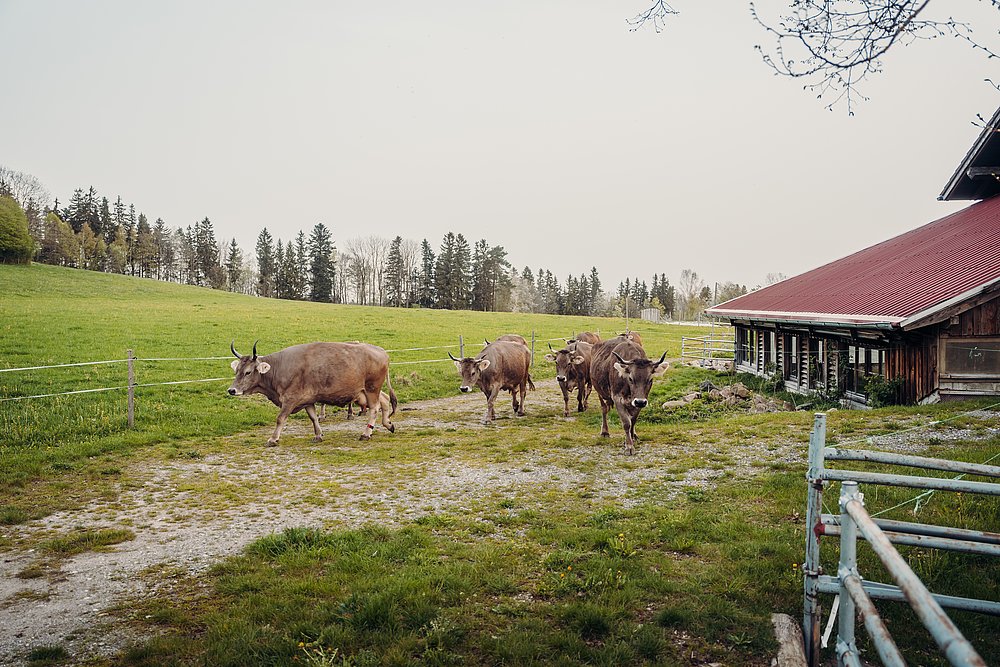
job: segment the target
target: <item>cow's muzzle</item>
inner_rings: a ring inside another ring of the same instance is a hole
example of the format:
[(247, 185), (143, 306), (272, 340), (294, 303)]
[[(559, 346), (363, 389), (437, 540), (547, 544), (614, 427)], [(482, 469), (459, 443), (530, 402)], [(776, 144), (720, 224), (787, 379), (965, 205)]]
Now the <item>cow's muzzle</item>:
[(567, 378), (563, 375), (557, 375), (556, 378), (558, 382), (565, 382)]
[(645, 407), (648, 403), (648, 399), (636, 398), (632, 400), (632, 406), (639, 408)]
[(471, 391), (471, 387), (467, 386), (460, 386), (460, 391), (464, 393), (468, 393)]
[(240, 392), (236, 391), (238, 390), (232, 387), (228, 389), (228, 394), (232, 396), (240, 395), (239, 394)]

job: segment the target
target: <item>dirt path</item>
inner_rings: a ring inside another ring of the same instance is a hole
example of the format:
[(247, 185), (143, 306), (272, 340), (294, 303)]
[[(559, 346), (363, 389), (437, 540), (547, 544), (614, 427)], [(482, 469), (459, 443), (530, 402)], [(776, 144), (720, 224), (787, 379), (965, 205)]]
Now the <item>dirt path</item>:
[[(8, 535), (35, 535), (79, 529), (130, 528), (136, 537), (102, 552), (89, 552), (61, 561), (59, 570), (37, 578), (24, 578), (23, 573), (39, 561), (39, 552), (15, 549), (0, 555), (0, 665), (22, 664), (32, 647), (62, 645), (76, 661), (117, 652), (142, 638), (133, 636), (112, 611), (114, 606), (161, 594), (175, 577), (194, 577), (259, 537), (294, 526), (352, 527), (374, 522), (386, 525), (400, 524), (430, 513), (470, 510), (475, 500), (542, 487), (589, 491), (595, 499), (615, 501), (626, 506), (640, 502), (642, 489), (652, 483), (681, 492), (685, 487), (708, 486), (723, 468), (691, 468), (678, 477), (667, 473), (671, 459), (651, 448), (631, 460), (637, 464), (625, 466), (616, 445), (596, 446), (591, 439), (583, 444), (568, 444), (559, 456), (528, 451), (503, 463), (429, 459), (338, 467), (334, 472), (303, 447), (241, 448), (237, 452), (191, 460), (166, 460), (151, 470), (131, 470), (117, 498), (5, 530)], [(516, 433), (520, 420), (511, 418), (509, 401), (499, 408), (496, 426), (480, 426), (485, 404), (481, 394), (408, 403), (394, 419), (400, 429), (494, 429)], [(803, 461), (804, 446), (792, 444), (778, 446), (761, 442), (727, 449), (728, 473), (741, 478), (759, 474), (762, 458), (766, 463)], [(315, 448), (355, 447), (361, 420), (346, 421), (336, 411), (325, 422), (326, 441)], [(561, 420), (562, 400), (554, 381), (543, 381), (527, 400), (528, 413), (549, 412)], [(298, 420), (288, 428), (282, 442), (308, 435), (308, 421)], [(259, 439), (262, 445), (270, 429), (261, 429)], [(378, 439), (392, 438), (382, 431)], [(694, 451), (700, 443), (685, 445)]]

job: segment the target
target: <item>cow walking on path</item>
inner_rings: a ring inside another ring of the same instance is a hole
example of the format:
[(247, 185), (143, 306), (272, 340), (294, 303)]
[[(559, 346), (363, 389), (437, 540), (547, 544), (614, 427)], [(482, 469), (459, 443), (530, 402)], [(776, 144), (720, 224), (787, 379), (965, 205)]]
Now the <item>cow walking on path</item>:
[(368, 419), (360, 439), (369, 440), (375, 425), (375, 412), (380, 409), (381, 387), (386, 383), (389, 393), (389, 415), (383, 409), (382, 422), (391, 433), (395, 428), (387, 418), (396, 412), (397, 400), (389, 379), (389, 357), (383, 348), (365, 343), (316, 342), (292, 346), (271, 354), (258, 356), (255, 342), (252, 355), (240, 356), (231, 342), (231, 352), (238, 358), (231, 363), (236, 375), (228, 393), (234, 396), (260, 393), (280, 408), (274, 432), (267, 445), (276, 445), (288, 416), (304, 409), (313, 423), (315, 443), (323, 439), (315, 407), (316, 403), (340, 406), (348, 405), (363, 395), (368, 409)]
[(641, 345), (623, 335), (602, 342), (594, 346), (591, 364), (591, 381), (600, 399), (602, 414), (601, 437), (610, 437), (607, 419), (608, 412), (612, 404), (617, 409), (625, 433), (624, 452), (627, 456), (634, 454), (636, 441), (635, 426), (640, 410), (647, 405), (654, 374), (664, 362), (666, 351), (657, 362), (648, 359)]
[(577, 389), (578, 412), (586, 411), (588, 401), (592, 388), (590, 373), (590, 367), (592, 356), (592, 345), (582, 341), (570, 342), (565, 348), (557, 351), (549, 345), (551, 352), (544, 357), (548, 360), (556, 363), (556, 378), (562, 392), (564, 400), (564, 416), (569, 417), (569, 400), (570, 392)]
[(496, 341), (486, 346), (476, 357), (467, 357), (457, 360), (449, 351), (449, 357), (454, 361), (461, 378), (460, 392), (467, 393), (478, 387), (483, 391), (487, 401), (487, 410), (482, 423), (489, 424), (495, 419), (494, 405), (496, 398), (501, 390), (510, 390), (512, 395), (512, 407), (516, 415), (524, 416), (524, 402), (527, 388), (535, 389), (529, 373), (530, 363), (530, 352), (527, 347), (518, 342), (504, 341)]

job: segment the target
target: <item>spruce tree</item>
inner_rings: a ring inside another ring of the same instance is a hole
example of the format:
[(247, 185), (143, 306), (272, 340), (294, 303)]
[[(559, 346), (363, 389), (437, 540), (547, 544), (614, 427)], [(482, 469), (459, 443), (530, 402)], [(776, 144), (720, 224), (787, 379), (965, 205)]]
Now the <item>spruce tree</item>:
[(386, 267), (384, 276), (386, 300), (388, 305), (392, 307), (401, 307), (403, 303), (403, 286), (404, 280), (401, 249), (403, 239), (397, 235), (391, 242), (386, 262)]
[(419, 295), (418, 302), (422, 307), (431, 308), (435, 306), (435, 275), (434, 271), (435, 263), (435, 255), (427, 239), (423, 239), (421, 246), (421, 261), (419, 283)]
[(294, 286), (295, 298), (301, 300), (307, 299), (309, 287), (309, 258), (306, 238), (304, 232), (300, 230), (296, 236), (295, 249)]
[(256, 254), (258, 269), (258, 275), (257, 294), (262, 297), (272, 297), (274, 289), (274, 255), (273, 238), (265, 226), (258, 236), (256, 247)]
[(234, 237), (230, 242), (225, 263), (226, 277), (226, 287), (228, 291), (239, 291), (243, 260), (241, 251)]
[(317, 223), (313, 229), (308, 242), (308, 246), (310, 258), (310, 300), (321, 302), (332, 302), (333, 292), (333, 284), (335, 276), (333, 261), (333, 244), (331, 231), (322, 223)]
[(436, 259), (434, 272), (435, 284), (435, 291), (437, 295), (437, 300), (436, 304), (438, 308), (451, 309), (456, 309), (457, 296), (454, 282), (456, 239), (454, 233), (448, 232), (444, 237)]

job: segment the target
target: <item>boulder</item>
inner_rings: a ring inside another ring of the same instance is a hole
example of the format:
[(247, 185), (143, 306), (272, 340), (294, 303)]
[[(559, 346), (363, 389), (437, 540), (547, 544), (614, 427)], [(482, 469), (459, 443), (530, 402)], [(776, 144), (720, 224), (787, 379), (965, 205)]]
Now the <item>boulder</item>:
[(662, 405), (662, 409), (667, 409), (684, 406), (688, 404), (688, 402), (682, 399), (681, 399), (664, 402)]

